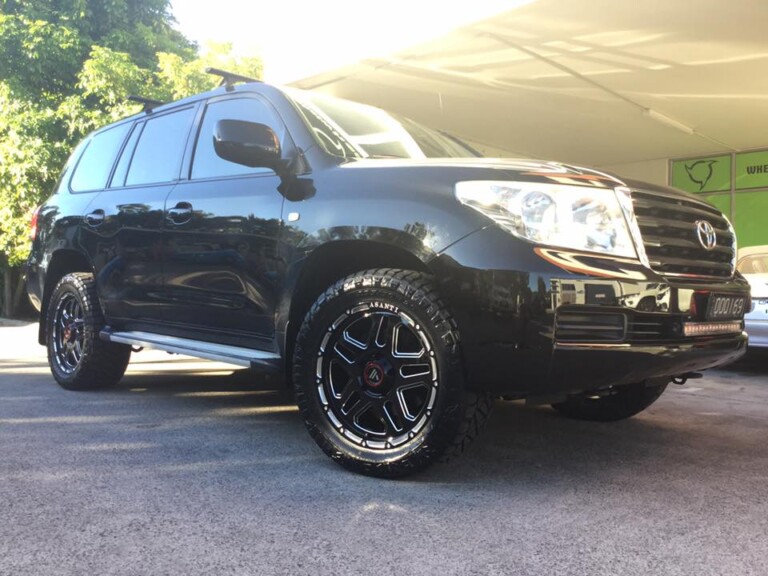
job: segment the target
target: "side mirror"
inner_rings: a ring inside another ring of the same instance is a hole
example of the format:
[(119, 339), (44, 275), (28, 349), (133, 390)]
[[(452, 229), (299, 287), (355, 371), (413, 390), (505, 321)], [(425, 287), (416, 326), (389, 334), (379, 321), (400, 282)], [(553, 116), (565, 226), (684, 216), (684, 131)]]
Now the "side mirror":
[(281, 158), (281, 147), (277, 136), (271, 128), (263, 124), (237, 120), (219, 120), (216, 124), (213, 135), (215, 152), (219, 157), (232, 162), (250, 167), (269, 167), (279, 173), (285, 163)]

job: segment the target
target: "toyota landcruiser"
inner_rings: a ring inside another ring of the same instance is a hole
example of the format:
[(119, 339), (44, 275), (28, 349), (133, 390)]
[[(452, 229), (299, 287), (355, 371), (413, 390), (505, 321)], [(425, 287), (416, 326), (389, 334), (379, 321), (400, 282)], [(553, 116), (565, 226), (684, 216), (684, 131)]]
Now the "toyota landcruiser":
[(278, 88), (223, 73), (219, 89), (165, 105), (145, 100), (145, 111), (91, 133), (73, 152), (51, 197), (38, 209), (27, 271), (28, 293), (40, 312), (39, 342), (47, 347), (52, 375), (64, 389), (83, 390), (115, 385), (123, 375), (133, 348), (152, 348), (232, 363), (258, 371), (284, 374), (312, 437), (327, 454), (347, 468), (370, 475), (399, 477), (460, 452), (478, 432), (495, 396), (548, 404), (567, 417), (606, 421), (628, 418), (652, 404), (669, 385), (740, 357), (746, 348), (743, 318), (749, 304), (749, 284), (735, 271), (736, 239), (727, 217), (705, 202), (675, 190), (628, 181), (596, 170), (553, 162), (486, 158), (458, 139), (373, 107), (310, 92)]

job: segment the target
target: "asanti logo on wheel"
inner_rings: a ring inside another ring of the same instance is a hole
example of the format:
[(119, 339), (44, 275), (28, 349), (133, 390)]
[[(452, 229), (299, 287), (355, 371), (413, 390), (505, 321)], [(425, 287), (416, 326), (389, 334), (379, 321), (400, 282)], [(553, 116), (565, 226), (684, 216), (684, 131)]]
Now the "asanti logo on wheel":
[(382, 384), (384, 377), (384, 370), (379, 363), (371, 361), (364, 367), (363, 376), (364, 380), (367, 385), (373, 388), (377, 388)]
[(391, 304), (383, 302), (375, 301), (370, 303), (371, 308), (383, 309), (395, 313), (399, 313), (399, 308)]

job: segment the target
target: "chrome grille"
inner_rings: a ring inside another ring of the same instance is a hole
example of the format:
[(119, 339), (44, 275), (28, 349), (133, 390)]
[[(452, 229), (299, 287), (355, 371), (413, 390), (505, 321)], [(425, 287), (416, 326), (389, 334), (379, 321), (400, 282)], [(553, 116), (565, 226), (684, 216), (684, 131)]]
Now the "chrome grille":
[[(727, 221), (717, 209), (694, 199), (659, 190), (650, 191), (633, 189), (632, 194), (634, 210), (651, 268), (662, 275), (724, 278), (733, 276), (734, 271), (733, 264), (735, 257), (735, 240)], [(713, 224), (717, 239), (716, 247), (710, 251), (704, 248), (698, 238), (696, 224), (701, 219)]]

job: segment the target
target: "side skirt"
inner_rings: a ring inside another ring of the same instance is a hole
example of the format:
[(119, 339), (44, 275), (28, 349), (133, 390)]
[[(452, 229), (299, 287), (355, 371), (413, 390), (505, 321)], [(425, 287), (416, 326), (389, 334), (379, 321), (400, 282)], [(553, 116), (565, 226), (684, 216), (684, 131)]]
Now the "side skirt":
[(280, 354), (247, 348), (212, 343), (139, 331), (129, 331), (117, 332), (107, 328), (100, 332), (100, 339), (112, 342), (182, 354), (223, 362), (250, 368), (257, 372), (268, 373), (279, 372), (283, 367), (283, 362)]

